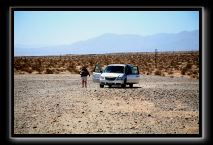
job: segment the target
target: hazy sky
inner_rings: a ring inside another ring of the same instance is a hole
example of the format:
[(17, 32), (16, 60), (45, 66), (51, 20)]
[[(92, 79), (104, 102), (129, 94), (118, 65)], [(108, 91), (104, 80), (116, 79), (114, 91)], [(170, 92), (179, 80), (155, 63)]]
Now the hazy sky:
[(96, 37), (105, 33), (126, 34), (135, 34), (144, 36), (159, 33), (177, 33), (181, 31), (199, 30), (199, 15), (198, 11), (14, 11), (14, 42), (15, 46), (23, 46), (39, 47), (59, 45), (70, 44), (77, 41), (86, 40), (90, 38)]

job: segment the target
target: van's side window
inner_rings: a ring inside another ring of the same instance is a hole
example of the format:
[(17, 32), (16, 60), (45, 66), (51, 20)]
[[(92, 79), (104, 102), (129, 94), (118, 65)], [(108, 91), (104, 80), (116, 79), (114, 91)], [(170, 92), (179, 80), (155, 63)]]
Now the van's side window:
[(138, 69), (138, 67), (137, 66), (132, 66), (134, 67), (131, 67), (133, 75), (134, 74), (139, 74)]
[(102, 70), (100, 66), (98, 65), (96, 65), (93, 71), (97, 73), (100, 73)]

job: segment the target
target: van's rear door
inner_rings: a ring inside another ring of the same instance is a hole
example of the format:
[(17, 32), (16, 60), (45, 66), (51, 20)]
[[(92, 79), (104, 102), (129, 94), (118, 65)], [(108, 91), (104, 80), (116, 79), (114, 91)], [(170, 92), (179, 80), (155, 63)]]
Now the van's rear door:
[(100, 80), (100, 77), (103, 70), (102, 69), (100, 65), (98, 64), (96, 64), (93, 70), (93, 77), (92, 75), (93, 82), (98, 82), (99, 84)]

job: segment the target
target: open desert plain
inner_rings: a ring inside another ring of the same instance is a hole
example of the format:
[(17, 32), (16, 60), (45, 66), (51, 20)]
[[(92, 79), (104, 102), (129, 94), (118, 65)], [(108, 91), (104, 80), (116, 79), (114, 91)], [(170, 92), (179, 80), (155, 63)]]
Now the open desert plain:
[[(174, 53), (158, 54), (156, 65), (154, 54), (120, 54), (77, 56), (39, 57), (14, 57), (14, 95), (12, 98), (14, 102), (14, 134), (199, 134), (199, 58), (198, 52), (188, 53)], [(140, 66), (140, 83), (133, 86), (133, 88), (116, 86), (109, 88), (108, 87), (100, 88), (98, 83), (92, 82), (92, 70), (97, 62), (103, 66), (112, 63), (129, 63)], [(88, 79), (88, 84), (87, 88), (81, 88), (81, 79), (78, 73), (79, 69), (83, 64), (87, 65), (91, 75)]]

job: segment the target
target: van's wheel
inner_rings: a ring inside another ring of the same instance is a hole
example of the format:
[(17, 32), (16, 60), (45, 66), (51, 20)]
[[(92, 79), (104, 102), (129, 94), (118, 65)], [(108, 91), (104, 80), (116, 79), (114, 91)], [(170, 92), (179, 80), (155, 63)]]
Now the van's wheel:
[(129, 84), (130, 88), (134, 87), (133, 86), (133, 84)]
[(124, 84), (121, 85), (122, 88), (125, 88), (126, 86), (126, 78), (124, 81)]
[(103, 88), (105, 86), (101, 84), (100, 83), (100, 88)]
[(112, 86), (112, 85), (108, 85), (110, 89)]

